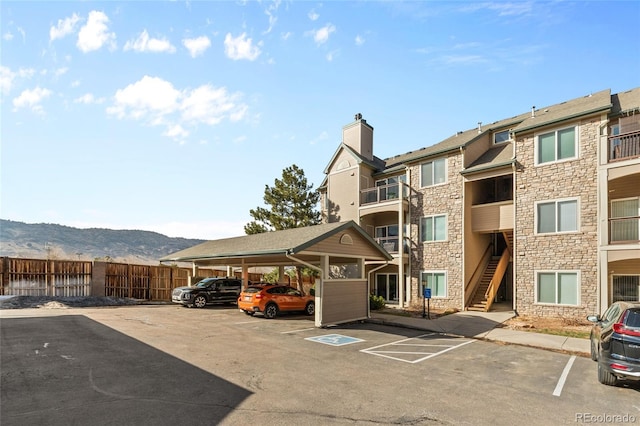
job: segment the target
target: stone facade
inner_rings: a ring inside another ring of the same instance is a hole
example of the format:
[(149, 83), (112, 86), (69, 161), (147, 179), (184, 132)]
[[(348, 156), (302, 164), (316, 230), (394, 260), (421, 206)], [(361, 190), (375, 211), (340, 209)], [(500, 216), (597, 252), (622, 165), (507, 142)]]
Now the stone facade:
[[(411, 259), (411, 299), (414, 305), (422, 306), (423, 302), (421, 291), (420, 276), (423, 271), (446, 271), (447, 293), (446, 297), (433, 297), (430, 303), (435, 309), (460, 308), (463, 295), (463, 272), (462, 243), (463, 229), (462, 214), (463, 210), (462, 197), (462, 177), (460, 173), (462, 166), (462, 154), (447, 156), (447, 179), (446, 183), (420, 189), (420, 164), (415, 165), (410, 168), (412, 186), (416, 194), (412, 201), (411, 216), (410, 220), (412, 248)], [(447, 218), (447, 234), (446, 241), (420, 243), (420, 224), (423, 217), (445, 214)]]
[[(557, 316), (583, 318), (590, 313), (597, 312), (597, 272), (598, 250), (597, 225), (597, 154), (599, 119), (582, 122), (562, 124), (561, 128), (577, 124), (578, 145), (578, 156), (574, 159), (535, 166), (534, 158), (536, 134), (529, 134), (516, 141), (517, 157), (520, 167), (515, 179), (515, 206), (516, 210), (515, 237), (516, 252), (514, 256), (517, 289), (516, 308), (520, 315)], [(577, 306), (537, 303), (536, 298), (536, 271), (578, 271), (579, 293)], [(577, 232), (536, 234), (536, 202), (568, 199), (577, 199), (579, 208)]]

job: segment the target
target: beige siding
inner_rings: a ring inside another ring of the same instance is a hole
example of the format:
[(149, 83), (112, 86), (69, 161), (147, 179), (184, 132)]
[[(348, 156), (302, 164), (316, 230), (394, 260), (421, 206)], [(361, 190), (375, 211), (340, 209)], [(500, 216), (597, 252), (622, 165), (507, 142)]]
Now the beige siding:
[(510, 202), (495, 203), (484, 205), (475, 206), (471, 208), (472, 216), (472, 232), (494, 232), (513, 229), (514, 209), (513, 202), (509, 201)]
[(353, 321), (367, 318), (368, 314), (368, 306), (369, 300), (366, 280), (356, 280), (334, 281), (328, 280), (323, 282), (322, 311), (322, 325)]
[[(327, 253), (330, 255), (335, 254), (357, 257), (357, 258), (365, 256), (370, 259), (373, 258), (382, 259), (383, 255), (373, 247), (357, 232), (353, 230), (348, 230), (348, 231), (334, 235), (321, 241), (305, 250), (306, 252)], [(346, 233), (354, 244), (343, 244), (341, 241)]]
[(640, 262), (636, 259), (628, 259), (615, 262), (609, 262), (609, 269), (610, 275), (633, 275), (640, 274)]
[(358, 183), (359, 175), (358, 170), (354, 168), (331, 174), (328, 177), (329, 217), (331, 222), (337, 222), (356, 219), (358, 216), (358, 204), (359, 198)]

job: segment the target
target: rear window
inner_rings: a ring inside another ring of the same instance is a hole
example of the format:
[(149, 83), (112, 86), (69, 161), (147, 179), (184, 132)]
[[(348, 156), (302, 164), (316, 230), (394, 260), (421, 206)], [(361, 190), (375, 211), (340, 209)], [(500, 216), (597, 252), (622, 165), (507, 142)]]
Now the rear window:
[(248, 287), (242, 292), (247, 293), (257, 293), (261, 291), (263, 289), (260, 287)]
[(626, 319), (626, 327), (633, 328), (639, 328), (640, 330), (640, 308), (636, 309), (630, 309), (627, 314)]

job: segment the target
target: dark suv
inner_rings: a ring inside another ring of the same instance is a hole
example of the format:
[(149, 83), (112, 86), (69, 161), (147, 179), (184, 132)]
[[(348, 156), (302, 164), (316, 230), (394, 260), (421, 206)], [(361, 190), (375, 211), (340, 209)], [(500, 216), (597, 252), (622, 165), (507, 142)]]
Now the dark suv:
[(236, 303), (241, 290), (241, 280), (233, 278), (222, 278), (217, 277), (213, 278), (206, 278), (200, 281), (194, 286), (179, 287), (174, 289), (172, 293), (172, 302), (181, 304), (189, 307), (194, 306), (198, 308), (204, 308), (207, 304), (222, 303)]
[(634, 380), (640, 380), (640, 302), (624, 302), (620, 301), (612, 304), (601, 316), (593, 315), (587, 316), (588, 320), (594, 323), (590, 336), (591, 346), (591, 358), (598, 363), (598, 380), (605, 385), (616, 385), (619, 379)]

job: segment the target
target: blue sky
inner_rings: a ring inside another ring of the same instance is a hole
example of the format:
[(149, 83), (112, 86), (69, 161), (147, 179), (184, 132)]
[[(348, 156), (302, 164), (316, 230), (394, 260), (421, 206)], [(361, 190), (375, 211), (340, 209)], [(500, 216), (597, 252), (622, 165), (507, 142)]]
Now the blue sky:
[(302, 168), (315, 189), (322, 182), (324, 168), (341, 142), (341, 129), (359, 112), (374, 129), (374, 154), (384, 158), (432, 145), (457, 132), (529, 111), (532, 106), (543, 107), (606, 89), (616, 93), (640, 86), (640, 49), (637, 34), (640, 16), (639, 1), (470, 2), (330, 1), (322, 2), (218, 1), (42, 2), (0, 1), (1, 176), (0, 218), (33, 223), (56, 223), (69, 226), (151, 230), (175, 237), (214, 239), (242, 235), (251, 208), (261, 206), (265, 185), (270, 185), (293, 163)]

